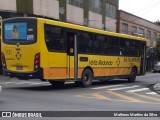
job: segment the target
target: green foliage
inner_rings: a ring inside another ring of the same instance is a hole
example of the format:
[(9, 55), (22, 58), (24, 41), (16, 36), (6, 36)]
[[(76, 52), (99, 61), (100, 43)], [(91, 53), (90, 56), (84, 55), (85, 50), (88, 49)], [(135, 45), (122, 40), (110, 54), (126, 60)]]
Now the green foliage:
[(158, 19), (156, 22), (153, 23), (160, 26), (160, 21)]

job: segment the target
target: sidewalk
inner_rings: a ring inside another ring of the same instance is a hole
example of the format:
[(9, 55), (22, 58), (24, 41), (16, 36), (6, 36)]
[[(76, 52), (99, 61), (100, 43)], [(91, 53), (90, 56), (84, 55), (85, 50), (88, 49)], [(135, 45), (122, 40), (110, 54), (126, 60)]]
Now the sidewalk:
[(153, 86), (155, 87), (153, 87), (156, 92), (160, 93), (160, 83), (158, 83)]
[[(160, 82), (156, 84), (153, 86), (154, 91), (160, 94)], [(146, 75), (154, 74), (152, 75), (157, 74), (152, 72), (153, 71), (147, 71), (145, 75), (148, 76)]]

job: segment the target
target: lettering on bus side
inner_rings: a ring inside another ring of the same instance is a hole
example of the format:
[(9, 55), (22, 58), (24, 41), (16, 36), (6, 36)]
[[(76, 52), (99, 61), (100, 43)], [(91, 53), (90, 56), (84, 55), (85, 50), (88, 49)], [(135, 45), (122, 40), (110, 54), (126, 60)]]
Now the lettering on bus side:
[(124, 62), (140, 62), (140, 58), (138, 57), (124, 57)]
[(101, 60), (89, 60), (89, 65), (105, 65), (103, 66), (108, 65), (112, 66), (113, 65), (113, 61), (109, 61)]

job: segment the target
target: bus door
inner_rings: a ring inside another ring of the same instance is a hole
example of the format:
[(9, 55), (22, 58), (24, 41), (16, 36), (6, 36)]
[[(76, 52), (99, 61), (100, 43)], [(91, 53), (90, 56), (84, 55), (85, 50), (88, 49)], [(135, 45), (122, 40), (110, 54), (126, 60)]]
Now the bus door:
[(78, 62), (77, 57), (77, 37), (76, 33), (72, 32), (67, 32), (67, 49), (68, 63), (68, 78), (73, 79), (75, 79), (76, 81), (77, 75), (77, 65), (78, 64), (77, 60)]
[(141, 60), (140, 63), (141, 61), (140, 68), (140, 75), (144, 75), (146, 70), (146, 44), (142, 42), (141, 45), (140, 49), (142, 50), (140, 50), (141, 52), (140, 51)]

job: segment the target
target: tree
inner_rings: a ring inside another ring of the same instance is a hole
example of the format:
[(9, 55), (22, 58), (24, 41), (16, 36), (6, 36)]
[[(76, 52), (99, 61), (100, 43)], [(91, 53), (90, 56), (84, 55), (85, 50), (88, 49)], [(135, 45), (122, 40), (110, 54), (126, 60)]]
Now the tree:
[(155, 22), (153, 23), (160, 26), (160, 22), (159, 19)]
[(160, 53), (160, 39), (159, 37), (156, 41), (156, 48), (159, 53)]

